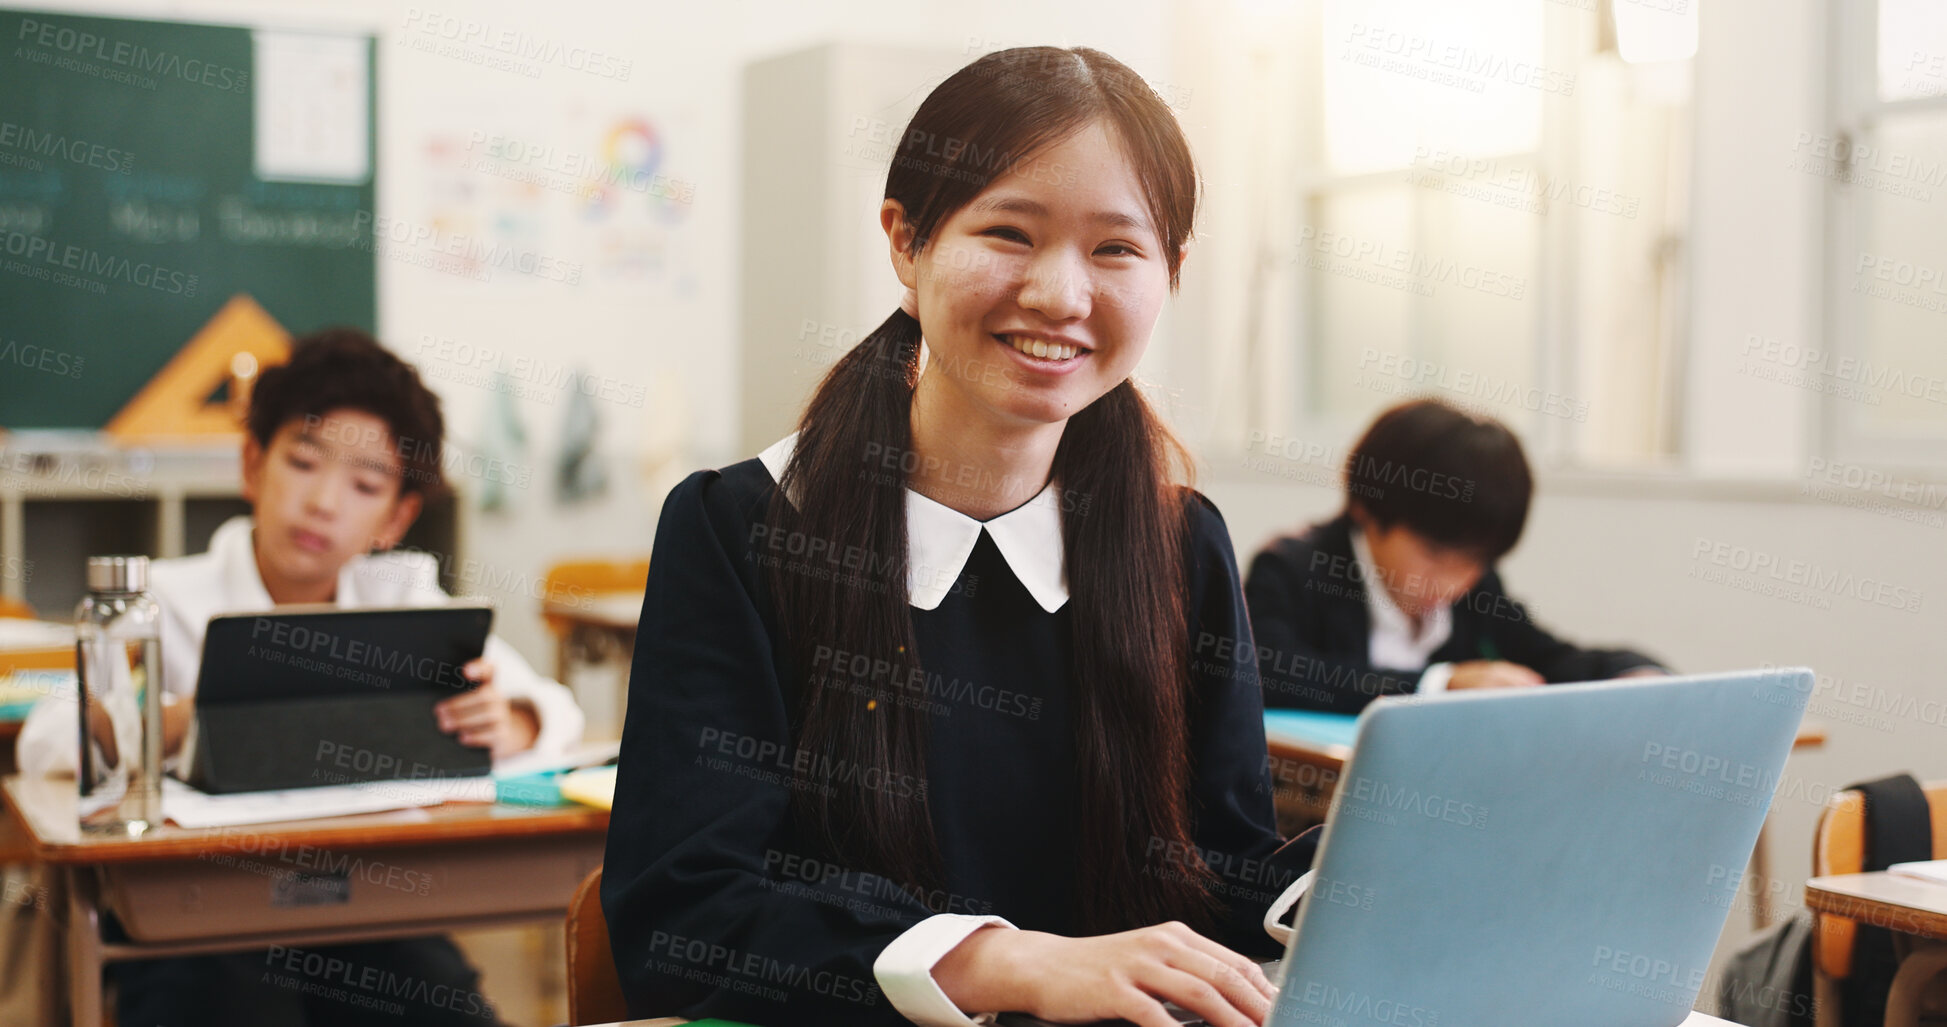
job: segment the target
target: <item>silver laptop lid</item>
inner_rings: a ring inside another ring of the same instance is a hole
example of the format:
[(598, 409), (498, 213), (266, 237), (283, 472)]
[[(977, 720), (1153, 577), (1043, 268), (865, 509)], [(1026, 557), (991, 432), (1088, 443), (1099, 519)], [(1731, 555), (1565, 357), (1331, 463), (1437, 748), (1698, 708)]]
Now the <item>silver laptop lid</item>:
[(1670, 1027), (1689, 1016), (1789, 752), (1814, 679), (1808, 669), (1784, 669), (1380, 700), (1362, 716), (1356, 748), (1340, 784), (1315, 865), (1318, 873), (1298, 913), (1272, 1026), (1385, 1024), (1391, 1027), (1560, 1027)]

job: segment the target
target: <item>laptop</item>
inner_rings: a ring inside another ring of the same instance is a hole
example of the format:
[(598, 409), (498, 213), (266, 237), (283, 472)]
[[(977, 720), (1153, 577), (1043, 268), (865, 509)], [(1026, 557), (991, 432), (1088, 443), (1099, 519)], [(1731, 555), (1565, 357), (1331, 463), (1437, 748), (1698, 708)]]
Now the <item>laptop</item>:
[(198, 727), (188, 782), (207, 793), (271, 790), (386, 780), (479, 776), (492, 770), (489, 749), (464, 745), (438, 727), (433, 705), (474, 687), (460, 669), (483, 652), (494, 612), (488, 605), (460, 604), (427, 608), (349, 609), (334, 607), (284, 607), (270, 612), (215, 616), (207, 627), (195, 698)]
[[(1732, 673), (1380, 699), (1361, 717), (1354, 755), (1344, 770), (1282, 964), (1267, 971), (1282, 988), (1267, 1027), (1387, 1025), (1394, 1027), (1560, 1027), (1673, 1027), (1689, 1018), (1790, 750), (1814, 679), (1809, 669), (1780, 668)], [(1003, 1024), (1040, 1024), (1039, 1019), (1002, 1017)]]

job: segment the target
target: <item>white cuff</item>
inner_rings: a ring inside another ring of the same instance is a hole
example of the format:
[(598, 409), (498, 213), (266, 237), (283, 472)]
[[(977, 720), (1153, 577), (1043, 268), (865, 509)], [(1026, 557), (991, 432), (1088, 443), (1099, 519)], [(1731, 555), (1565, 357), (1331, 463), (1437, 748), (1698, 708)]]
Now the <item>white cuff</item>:
[(1426, 695), (1440, 694), (1445, 691), (1454, 670), (1454, 664), (1450, 662), (1442, 662), (1429, 665), (1422, 673), (1415, 694)]
[(1311, 870), (1299, 876), (1269, 907), (1263, 921), (1263, 926), (1269, 936), (1281, 944), (1287, 944), (1295, 930), (1280, 923), (1285, 912), (1291, 909), (1304, 894), (1315, 877), (1316, 870)]
[(972, 1019), (956, 1006), (932, 978), (932, 969), (940, 959), (978, 929), (991, 925), (1014, 928), (1008, 920), (993, 915), (937, 914), (914, 925), (885, 947), (873, 964), (873, 972), (881, 990), (898, 1013), (922, 1027), (972, 1027), (992, 1017), (983, 1015), (983, 1020)]

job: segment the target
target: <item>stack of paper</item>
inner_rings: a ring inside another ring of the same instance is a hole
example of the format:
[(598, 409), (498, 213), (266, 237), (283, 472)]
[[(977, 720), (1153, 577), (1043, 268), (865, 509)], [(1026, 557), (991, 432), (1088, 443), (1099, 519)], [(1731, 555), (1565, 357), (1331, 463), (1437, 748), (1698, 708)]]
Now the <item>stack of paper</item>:
[[(495, 762), (493, 776), (387, 780), (338, 785), (216, 795), (207, 794), (175, 778), (164, 778), (164, 817), (188, 829), (312, 819), (424, 807), (451, 801), (490, 803), (496, 801), (497, 783), (522, 776), (586, 766), (616, 757), (620, 743), (587, 743), (563, 755), (545, 756), (529, 752)], [(607, 768), (609, 793), (613, 791), (613, 768)], [(564, 783), (581, 775), (571, 774), (561, 779)]]
[(1889, 872), (1905, 876), (1924, 879), (1947, 885), (1947, 860), (1906, 862), (1891, 864), (1888, 868)]
[(430, 780), (396, 780), (219, 795), (206, 794), (178, 780), (165, 777), (163, 801), (165, 817), (186, 828), (202, 828), (322, 818), (429, 806), (448, 801), (494, 801), (494, 785), (491, 777)]
[(561, 794), (565, 798), (603, 810), (612, 810), (616, 781), (617, 767), (609, 766), (574, 771), (563, 778), (560, 787)]
[(513, 777), (553, 771), (561, 771), (599, 765), (614, 759), (619, 755), (620, 741), (604, 742), (584, 742), (562, 754), (556, 755), (541, 754), (530, 750), (494, 760), (493, 773), (495, 777)]

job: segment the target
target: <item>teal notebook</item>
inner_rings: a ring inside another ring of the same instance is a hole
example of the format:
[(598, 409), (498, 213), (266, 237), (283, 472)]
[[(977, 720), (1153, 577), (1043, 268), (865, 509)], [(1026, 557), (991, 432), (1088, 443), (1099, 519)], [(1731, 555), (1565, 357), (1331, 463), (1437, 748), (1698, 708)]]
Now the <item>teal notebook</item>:
[(1358, 715), (1295, 710), (1275, 709), (1266, 711), (1264, 717), (1266, 734), (1272, 736), (1280, 736), (1318, 745), (1343, 745), (1349, 747), (1355, 743)]

